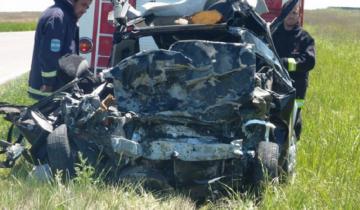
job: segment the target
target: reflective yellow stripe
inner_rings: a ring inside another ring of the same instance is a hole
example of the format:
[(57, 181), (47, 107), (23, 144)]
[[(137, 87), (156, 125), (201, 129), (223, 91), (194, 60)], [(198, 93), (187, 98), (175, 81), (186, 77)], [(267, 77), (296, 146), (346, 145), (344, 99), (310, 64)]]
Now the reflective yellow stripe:
[(52, 71), (50, 72), (41, 72), (42, 77), (49, 78), (58, 76), (57, 75), (57, 71)]
[(296, 71), (296, 66), (297, 64), (295, 59), (293, 58), (288, 58), (288, 71), (291, 72)]
[(39, 90), (29, 87), (28, 88), (28, 92), (35, 95), (46, 96), (44, 97), (49, 96), (53, 93), (49, 92), (43, 92)]
[(304, 106), (305, 100), (303, 99), (296, 99), (295, 101), (298, 107), (298, 108), (302, 108)]

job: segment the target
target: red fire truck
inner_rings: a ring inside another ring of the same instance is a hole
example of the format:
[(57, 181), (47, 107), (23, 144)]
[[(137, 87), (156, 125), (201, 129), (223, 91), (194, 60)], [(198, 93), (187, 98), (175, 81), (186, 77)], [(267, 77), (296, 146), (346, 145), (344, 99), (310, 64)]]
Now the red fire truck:
[[(92, 67), (96, 70), (107, 68), (109, 66), (109, 62), (112, 46), (112, 39), (114, 28), (112, 24), (108, 22), (108, 17), (113, 8), (112, 5), (111, 0), (94, 0), (88, 11), (80, 20), (80, 54), (88, 60)], [(282, 5), (288, 0), (265, 0), (269, 12), (261, 15), (267, 21), (271, 21), (280, 14)], [(141, 5), (148, 2), (155, 2), (155, 0), (131, 0), (128, 2), (141, 11)], [(180, 1), (181, 0), (157, 0), (160, 2), (166, 2), (168, 3)], [(303, 18), (304, 4), (304, 0), (301, 0), (301, 15)], [(301, 17), (301, 24), (303, 20)]]

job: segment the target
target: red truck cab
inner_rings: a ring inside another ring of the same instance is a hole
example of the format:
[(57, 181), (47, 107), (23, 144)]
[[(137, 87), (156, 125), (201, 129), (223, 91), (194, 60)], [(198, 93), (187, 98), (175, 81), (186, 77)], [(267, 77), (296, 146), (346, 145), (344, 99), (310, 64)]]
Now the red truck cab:
[[(265, 0), (266, 3), (268, 8), (269, 12), (261, 15), (266, 21), (270, 22), (274, 19), (279, 16), (282, 8), (282, 5), (288, 0)], [(300, 11), (301, 19), (300, 17), (301, 23), (299, 24), (303, 25), (304, 4), (304, 0), (300, 0)]]
[[(103, 69), (108, 67), (111, 52), (112, 44), (112, 38), (114, 31), (114, 26), (108, 22), (108, 17), (109, 13), (114, 9), (110, 0), (94, 0), (87, 12), (79, 21), (80, 29), (80, 55), (86, 58), (94, 69)], [(130, 3), (134, 6), (136, 6), (136, 0), (130, 0)]]

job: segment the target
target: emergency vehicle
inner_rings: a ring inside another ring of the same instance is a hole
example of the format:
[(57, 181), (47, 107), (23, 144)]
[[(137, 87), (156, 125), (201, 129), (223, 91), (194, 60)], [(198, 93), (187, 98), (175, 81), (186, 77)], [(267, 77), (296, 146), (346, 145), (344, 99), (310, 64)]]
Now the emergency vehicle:
[[(108, 20), (109, 13), (114, 9), (110, 0), (94, 0), (87, 12), (79, 21), (80, 29), (80, 55), (86, 58), (91, 65), (92, 68), (96, 71), (109, 67), (112, 47), (112, 39), (114, 31), (114, 27)], [(270, 22), (280, 14), (282, 6), (288, 0), (264, 0), (268, 8), (269, 12), (261, 15), (265, 20)], [(156, 0), (129, 0), (132, 5), (141, 11), (142, 9), (140, 6), (148, 2), (155, 2)], [(301, 16), (301, 25), (303, 22), (304, 4), (304, 0), (301, 0), (300, 12)], [(157, 0), (158, 2), (174, 3), (182, 0)], [(151, 39), (144, 39), (145, 45), (150, 45)]]

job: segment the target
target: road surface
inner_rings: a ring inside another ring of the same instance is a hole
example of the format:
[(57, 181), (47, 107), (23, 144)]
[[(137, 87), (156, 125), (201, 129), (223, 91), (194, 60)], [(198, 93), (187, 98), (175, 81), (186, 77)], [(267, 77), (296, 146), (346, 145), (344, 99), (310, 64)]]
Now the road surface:
[(1, 32), (0, 35), (0, 84), (1, 84), (7, 81), (15, 78), (21, 75), (30, 70), (31, 62), (34, 40), (34, 31), (29, 32)]

